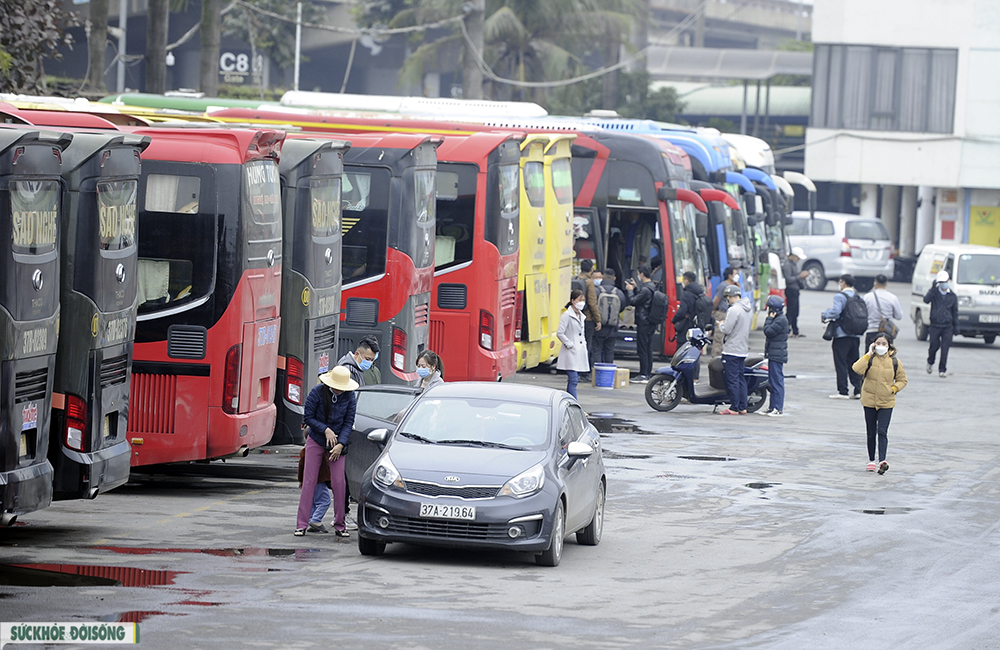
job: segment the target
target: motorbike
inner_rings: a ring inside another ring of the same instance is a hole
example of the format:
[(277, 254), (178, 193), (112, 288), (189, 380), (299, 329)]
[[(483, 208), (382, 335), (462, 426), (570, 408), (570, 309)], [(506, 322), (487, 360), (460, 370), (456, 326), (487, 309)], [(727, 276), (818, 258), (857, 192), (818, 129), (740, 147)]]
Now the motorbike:
[[(703, 349), (712, 342), (701, 328), (693, 328), (688, 331), (687, 340), (676, 351), (669, 366), (659, 368), (646, 385), (645, 396), (647, 403), (655, 410), (664, 412), (672, 410), (685, 398), (692, 404), (708, 404), (713, 406), (713, 412), (731, 401), (725, 386), (722, 358), (715, 358), (709, 364), (709, 387), (695, 383)], [(744, 371), (747, 382), (748, 400), (747, 412), (756, 412), (766, 403), (769, 386), (767, 359), (762, 356), (753, 355), (746, 357)]]

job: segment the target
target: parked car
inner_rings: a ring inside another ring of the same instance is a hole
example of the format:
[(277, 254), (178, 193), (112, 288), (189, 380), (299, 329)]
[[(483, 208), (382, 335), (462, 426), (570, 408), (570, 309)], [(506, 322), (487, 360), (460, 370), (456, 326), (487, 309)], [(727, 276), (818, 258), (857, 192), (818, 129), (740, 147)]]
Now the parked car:
[(805, 287), (812, 290), (824, 290), (828, 281), (833, 280), (846, 273), (855, 277), (857, 290), (869, 291), (877, 274), (883, 274), (892, 279), (894, 272), (894, 262), (891, 240), (881, 220), (849, 214), (826, 212), (817, 212), (812, 220), (808, 212), (795, 211), (792, 215), (792, 223), (786, 227), (790, 245), (802, 247), (807, 257), (802, 262), (802, 269), (810, 274), (803, 280)]
[(915, 324), (916, 336), (921, 341), (927, 340), (930, 311), (930, 305), (923, 302), (923, 297), (932, 286), (937, 273), (942, 270), (949, 273), (951, 289), (958, 299), (959, 327), (955, 334), (967, 337), (982, 337), (987, 345), (992, 345), (1000, 331), (1000, 248), (963, 244), (932, 244), (923, 248), (914, 270), (912, 282), (911, 316)]
[(400, 542), (448, 547), (509, 549), (532, 553), (540, 566), (557, 566), (562, 558), (564, 538), (574, 532), (580, 545), (598, 545), (602, 536), (606, 488), (606, 480), (600, 438), (577, 401), (563, 391), (516, 384), (452, 382), (427, 390), (409, 408), (391, 434), (388, 427), (368, 433), (369, 441), (386, 444), (383, 452), (365, 473), (358, 497), (359, 551), (365, 555), (381, 555), (389, 543)]

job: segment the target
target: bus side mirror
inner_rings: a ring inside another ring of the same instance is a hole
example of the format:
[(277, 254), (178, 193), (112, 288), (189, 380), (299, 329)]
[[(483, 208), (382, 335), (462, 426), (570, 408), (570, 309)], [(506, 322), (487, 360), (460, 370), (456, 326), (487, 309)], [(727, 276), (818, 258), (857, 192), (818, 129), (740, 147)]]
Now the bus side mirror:
[(741, 247), (744, 245), (745, 240), (743, 236), (744, 235), (737, 235), (736, 237), (736, 241), (737, 245)]
[(665, 186), (661, 186), (657, 191), (657, 195), (658, 199), (663, 201), (676, 200), (677, 198), (677, 193), (676, 189)]
[(706, 238), (708, 235), (709, 223), (709, 218), (707, 214), (699, 212), (695, 212), (695, 233), (697, 238)]
[(757, 224), (757, 220), (755, 217), (751, 216), (747, 216), (747, 223), (750, 228), (754, 228)]
[(749, 215), (754, 215), (756, 211), (756, 195), (749, 195), (744, 198), (745, 210), (745, 214)]

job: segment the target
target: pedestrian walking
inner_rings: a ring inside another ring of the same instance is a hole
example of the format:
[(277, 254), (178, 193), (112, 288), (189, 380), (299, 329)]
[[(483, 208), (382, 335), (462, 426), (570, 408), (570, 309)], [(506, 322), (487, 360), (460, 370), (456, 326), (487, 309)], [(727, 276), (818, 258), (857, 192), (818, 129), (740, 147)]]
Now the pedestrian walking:
[(896, 402), (896, 396), (907, 384), (905, 370), (889, 335), (882, 333), (877, 336), (864, 355), (853, 364), (852, 370), (863, 378), (861, 401), (864, 409), (867, 434), (867, 447), (869, 460), (866, 470), (883, 474), (890, 468), (886, 459), (887, 451), (887, 432)]
[(629, 304), (629, 300), (623, 291), (616, 286), (616, 276), (613, 269), (607, 268), (603, 273), (603, 277), (598, 285), (598, 310), (601, 321), (601, 329), (595, 332), (595, 349), (592, 355), (594, 361), (605, 363), (614, 363), (614, 357), (620, 314)]
[(898, 329), (895, 323), (902, 320), (903, 312), (897, 296), (887, 289), (888, 278), (883, 273), (875, 276), (873, 289), (863, 297), (868, 310), (868, 326), (864, 346), (867, 350), (880, 332), (885, 332), (892, 338), (897, 337)]
[(627, 297), (635, 308), (635, 320), (637, 333), (636, 340), (637, 352), (639, 359), (639, 375), (632, 383), (645, 383), (649, 381), (652, 370), (653, 354), (652, 339), (658, 324), (649, 317), (655, 291), (655, 287), (650, 278), (651, 270), (648, 264), (640, 264), (637, 272), (639, 279), (639, 283), (630, 278), (626, 282)]
[(769, 313), (762, 328), (766, 338), (765, 345), (765, 355), (768, 359), (768, 368), (770, 391), (770, 401), (769, 408), (762, 414), (778, 417), (783, 416), (783, 410), (785, 391), (783, 367), (788, 360), (788, 351), (789, 325), (788, 320), (784, 312), (785, 304), (780, 296), (772, 295), (765, 301)]
[[(597, 289), (592, 276), (594, 264), (591, 259), (583, 259), (580, 264), (581, 272), (573, 281), (573, 288), (583, 291), (585, 300), (585, 308), (583, 312), (585, 317), (586, 339), (588, 351), (594, 348), (594, 335), (601, 327), (597, 301)], [(590, 368), (589, 364), (582, 377), (583, 381), (589, 381)]]
[(416, 362), (416, 371), (418, 375), (418, 379), (414, 381), (414, 386), (421, 387), (425, 393), (429, 389), (444, 383), (443, 374), (443, 363), (439, 355), (435, 352), (429, 349), (424, 349), (418, 356)]
[[(332, 502), (330, 493), (331, 489), (331, 481), (328, 463), (319, 463), (319, 473), (314, 490), (311, 515), (309, 517), (307, 531), (317, 533), (329, 534), (329, 530), (324, 526), (322, 522)], [(302, 447), (300, 454), (297, 471), (297, 476), (300, 490), (303, 486), (304, 467), (306, 448)]]
[[(861, 387), (861, 379), (851, 368), (859, 356), (860, 335), (867, 326), (868, 311), (864, 302), (857, 294), (854, 288), (854, 278), (849, 274), (844, 274), (838, 279), (839, 291), (834, 297), (834, 305), (822, 313), (822, 320), (828, 323), (828, 332), (832, 326), (832, 348), (838, 393), (828, 396), (832, 399), (860, 399)], [(853, 397), (848, 391), (853, 386)], [(860, 316), (860, 327), (856, 324)]]
[(571, 291), (570, 299), (560, 319), (556, 334), (563, 346), (557, 361), (557, 369), (566, 371), (567, 377), (567, 392), (577, 399), (577, 387), (581, 372), (589, 370), (589, 357), (585, 333), (585, 318), (586, 300), (582, 292), (578, 288)]
[[(722, 298), (726, 287), (731, 286), (739, 286), (740, 279), (739, 268), (727, 267), (723, 273), (723, 279), (719, 284), (716, 289), (713, 300), (713, 319), (716, 321), (723, 321), (726, 317), (726, 313), (729, 308), (728, 302)], [(714, 358), (719, 356), (722, 352), (724, 335), (717, 327), (713, 335), (713, 340), (710, 357)]]
[(749, 335), (751, 320), (751, 304), (748, 298), (743, 298), (739, 285), (730, 285), (724, 288), (723, 297), (728, 303), (725, 320), (717, 322), (716, 327), (724, 336), (722, 352), (722, 359), (726, 385), (730, 397), (731, 407), (722, 411), (721, 415), (747, 415), (748, 398), (745, 371), (745, 360), (749, 353)]
[(304, 408), (304, 420), (308, 427), (303, 473), (303, 482), (297, 514), (296, 537), (305, 534), (312, 511), (312, 504), (321, 463), (328, 463), (333, 494), (334, 512), (334, 534), (339, 537), (350, 537), (345, 524), (346, 511), (344, 507), (346, 491), (346, 479), (344, 470), (345, 456), (356, 414), (356, 390), (360, 385), (351, 378), (349, 369), (343, 366), (337, 366), (320, 376), (320, 383), (309, 392)]
[(790, 331), (790, 337), (795, 338), (804, 337), (799, 331), (798, 322), (800, 299), (800, 292), (803, 287), (803, 278), (807, 277), (809, 272), (800, 270), (799, 264), (807, 256), (801, 247), (793, 247), (791, 252), (786, 258), (782, 265), (782, 270), (786, 284), (785, 293), (787, 302), (786, 313)]
[(929, 347), (926, 370), (928, 374), (932, 373), (937, 353), (940, 348), (940, 360), (938, 364), (939, 376), (943, 378), (947, 376), (947, 360), (953, 337), (958, 328), (958, 301), (956, 295), (950, 290), (949, 283), (950, 278), (948, 272), (943, 270), (938, 273), (932, 286), (923, 298), (924, 303), (930, 304), (930, 322), (928, 330)]

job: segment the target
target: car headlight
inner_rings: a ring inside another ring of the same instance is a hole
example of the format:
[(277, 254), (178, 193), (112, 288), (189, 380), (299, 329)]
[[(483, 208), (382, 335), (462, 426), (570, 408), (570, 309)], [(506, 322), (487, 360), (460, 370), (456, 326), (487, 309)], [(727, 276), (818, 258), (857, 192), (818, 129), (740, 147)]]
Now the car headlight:
[(970, 307), (974, 306), (975, 302), (973, 296), (961, 296), (961, 295), (957, 297), (957, 302), (958, 306), (965, 307)]
[(399, 473), (391, 462), (388, 456), (384, 456), (377, 464), (373, 472), (373, 478), (374, 482), (384, 487), (394, 487), (405, 490), (405, 485)]
[(542, 489), (544, 482), (544, 470), (541, 464), (537, 464), (506, 482), (498, 494), (517, 498), (522, 498), (535, 493)]

